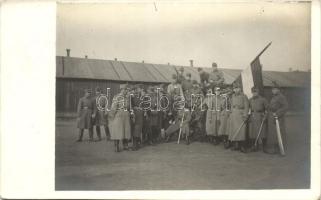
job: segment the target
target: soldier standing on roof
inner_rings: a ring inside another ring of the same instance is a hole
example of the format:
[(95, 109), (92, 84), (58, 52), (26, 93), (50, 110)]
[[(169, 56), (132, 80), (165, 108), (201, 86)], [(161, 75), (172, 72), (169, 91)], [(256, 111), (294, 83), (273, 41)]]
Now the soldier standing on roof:
[(191, 77), (191, 73), (187, 73), (186, 75), (186, 79), (182, 82), (182, 89), (184, 93), (184, 95), (186, 91), (190, 91), (191, 90), (193, 85), (192, 82)]
[(217, 64), (214, 61), (212, 64), (212, 71), (209, 75), (209, 80), (213, 81), (212, 82), (211, 87), (212, 89), (216, 87), (222, 87), (224, 82), (224, 76), (222, 72), (218, 70)]
[(178, 71), (177, 78), (177, 82), (181, 84), (185, 81), (184, 72), (184, 68), (182, 67), (180, 67)]

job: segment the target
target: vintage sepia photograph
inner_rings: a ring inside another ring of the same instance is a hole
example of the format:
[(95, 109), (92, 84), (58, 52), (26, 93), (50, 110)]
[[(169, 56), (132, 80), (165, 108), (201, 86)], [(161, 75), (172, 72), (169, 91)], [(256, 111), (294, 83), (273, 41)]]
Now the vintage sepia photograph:
[(114, 191), (137, 190), (251, 190), (276, 189), (309, 189), (311, 177), (311, 32), (311, 2), (280, 3), (270, 2), (235, 3), (184, 1), (153, 2), (58, 3), (56, 21), (55, 162), (55, 191)]

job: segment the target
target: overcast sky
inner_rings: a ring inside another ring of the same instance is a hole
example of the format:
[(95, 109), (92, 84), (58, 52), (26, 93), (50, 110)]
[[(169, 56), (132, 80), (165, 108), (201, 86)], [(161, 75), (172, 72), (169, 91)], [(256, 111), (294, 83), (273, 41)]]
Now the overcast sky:
[(261, 57), (261, 62), (264, 70), (287, 71), (290, 67), (293, 69), (306, 70), (310, 69), (310, 3), (289, 3), (277, 4), (267, 3), (245, 4), (235, 3), (231, 4), (197, 3), (161, 3), (156, 1), (156, 4), (150, 3), (135, 3), (79, 4), (75, 5), (67, 4), (59, 5), (57, 13), (57, 55), (66, 55), (65, 49), (70, 48), (72, 57), (83, 57), (87, 54), (89, 58), (106, 59), (112, 59), (116, 57), (120, 60), (139, 62), (143, 60), (148, 63), (189, 65), (189, 60), (193, 58), (195, 66), (210, 67), (212, 62), (217, 62), (219, 67), (228, 68), (245, 68), (266, 44), (272, 41), (272, 45)]

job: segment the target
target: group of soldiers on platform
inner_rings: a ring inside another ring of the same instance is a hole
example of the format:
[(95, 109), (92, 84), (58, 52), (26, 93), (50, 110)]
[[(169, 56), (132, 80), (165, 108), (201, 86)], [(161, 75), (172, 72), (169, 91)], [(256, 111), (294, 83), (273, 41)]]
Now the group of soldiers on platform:
[[(258, 88), (252, 88), (253, 95), (250, 99), (242, 92), (240, 84), (225, 87), (223, 73), (217, 69), (217, 65), (213, 62), (212, 71), (208, 73), (199, 68), (200, 83), (193, 79), (190, 73), (184, 74), (184, 69), (180, 68), (177, 74), (172, 74), (172, 81), (167, 87), (163, 84), (145, 88), (143, 84), (127, 85), (129, 84), (120, 84), (120, 92), (113, 97), (111, 108), (97, 109), (102, 105), (106, 105), (106, 99), (97, 97), (102, 94), (100, 88), (96, 88), (96, 95), (91, 96), (90, 90), (86, 90), (85, 95), (79, 100), (78, 109), (78, 119), (79, 137), (78, 141), (82, 141), (84, 128), (89, 130), (89, 137), (92, 142), (94, 126), (99, 140), (101, 140), (101, 127), (104, 127), (107, 139), (114, 141), (115, 151), (128, 150), (137, 150), (145, 145), (152, 145), (163, 142), (171, 142), (175, 136), (180, 140), (184, 140), (187, 145), (194, 141), (206, 142), (216, 145), (223, 144), (224, 148), (244, 152), (257, 151), (259, 143), (265, 153), (278, 153), (279, 149), (276, 131), (276, 117), (278, 120), (282, 135), (283, 143), (286, 147), (284, 116), (288, 107), (287, 101), (276, 84), (272, 89), (273, 96), (269, 103), (264, 97), (260, 96)], [(149, 109), (145, 109), (144, 104), (148, 105)], [(161, 97), (166, 96), (165, 102)]]

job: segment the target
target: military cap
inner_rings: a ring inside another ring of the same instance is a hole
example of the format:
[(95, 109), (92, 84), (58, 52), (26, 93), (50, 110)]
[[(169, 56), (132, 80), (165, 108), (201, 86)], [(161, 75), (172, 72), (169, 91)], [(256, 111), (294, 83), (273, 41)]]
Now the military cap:
[(272, 88), (279, 88), (280, 87), (279, 84), (278, 85), (276, 81), (272, 81)]
[(220, 87), (215, 87), (215, 91), (219, 91), (220, 89)]
[(234, 84), (233, 82), (233, 88), (241, 88), (240, 84), (235, 82)]
[(148, 90), (152, 91), (156, 88), (154, 86), (150, 85), (149, 87), (148, 85)]
[(217, 67), (217, 63), (213, 62), (212, 65), (212, 67)]
[(120, 89), (125, 89), (129, 86), (127, 84), (120, 84)]
[(181, 67), (180, 66), (179, 71), (184, 71), (184, 69), (185, 68)]
[(102, 91), (100, 87), (96, 87), (95, 90), (97, 92), (101, 92)]
[(191, 77), (191, 73), (187, 73), (186, 75), (187, 77)]
[(254, 87), (252, 87), (251, 90), (252, 94), (254, 92), (258, 92), (260, 90), (258, 88)]

